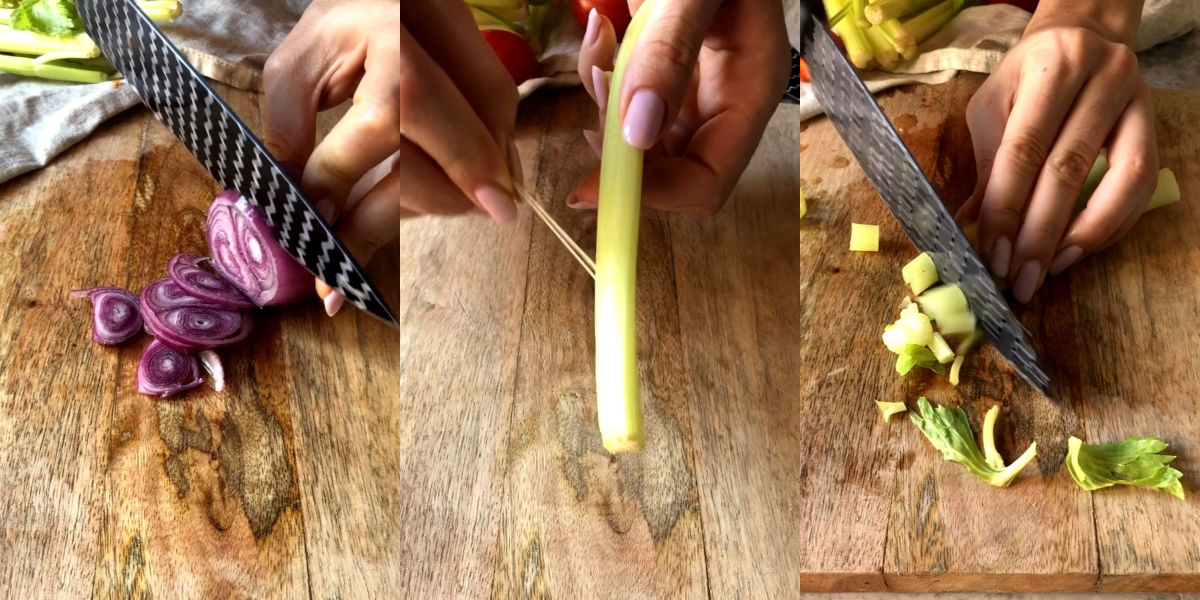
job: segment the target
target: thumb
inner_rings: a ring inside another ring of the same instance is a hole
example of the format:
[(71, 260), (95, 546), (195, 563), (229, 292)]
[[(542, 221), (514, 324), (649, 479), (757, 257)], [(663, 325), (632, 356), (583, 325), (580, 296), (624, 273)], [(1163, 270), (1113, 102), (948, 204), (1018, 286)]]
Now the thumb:
[(689, 89), (702, 43), (720, 0), (668, 0), (654, 3), (644, 30), (627, 64), (621, 92), (622, 122), (622, 134), (627, 143), (643, 150), (651, 148), (677, 116)]

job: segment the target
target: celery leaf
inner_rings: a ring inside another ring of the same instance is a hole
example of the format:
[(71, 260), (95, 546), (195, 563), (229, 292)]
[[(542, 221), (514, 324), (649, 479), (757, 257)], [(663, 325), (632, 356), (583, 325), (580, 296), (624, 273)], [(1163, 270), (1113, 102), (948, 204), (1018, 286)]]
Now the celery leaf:
[(22, 0), (12, 14), (11, 27), (16, 30), (24, 30), (55, 37), (64, 37), (84, 33), (84, 28), (73, 1), (69, 0)]
[(947, 371), (945, 365), (941, 364), (931, 350), (924, 346), (911, 344), (903, 347), (898, 354), (896, 365), (897, 372), (901, 375), (906, 375), (915, 367), (923, 367), (941, 375), (945, 375)]
[(1122, 441), (1106, 444), (1090, 445), (1073, 436), (1069, 439), (1066, 462), (1069, 473), (1080, 487), (1090, 491), (1115, 485), (1133, 485), (1162, 490), (1183, 500), (1184, 494), (1180, 480), (1183, 473), (1167, 465), (1176, 457), (1172, 455), (1158, 454), (1169, 445), (1155, 437), (1131, 437)]

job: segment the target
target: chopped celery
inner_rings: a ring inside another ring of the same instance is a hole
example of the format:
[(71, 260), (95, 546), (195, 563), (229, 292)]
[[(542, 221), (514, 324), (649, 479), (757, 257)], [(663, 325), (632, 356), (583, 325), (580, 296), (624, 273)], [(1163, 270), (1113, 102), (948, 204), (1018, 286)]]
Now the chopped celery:
[(956, 349), (956, 354), (964, 356), (982, 339), (983, 335), (982, 331), (980, 329), (976, 328), (967, 335), (959, 344)]
[(975, 330), (976, 326), (976, 319), (973, 313), (967, 312), (956, 313), (958, 314), (941, 315), (938, 321), (938, 331), (945, 337), (951, 337), (969, 334)]
[(927, 253), (921, 253), (902, 268), (902, 278), (910, 287), (914, 295), (919, 295), (934, 284), (938, 282), (939, 278), (935, 263)]
[[(991, 485), (998, 487), (1007, 487), (1015, 477), (1036, 455), (1036, 442), (1032, 442), (1026, 451), (1010, 465), (1004, 467), (1001, 458), (999, 467), (989, 461), (978, 447), (966, 415), (961, 407), (932, 406), (924, 396), (918, 399), (918, 412), (909, 413), (911, 419), (935, 448), (939, 450), (945, 459), (965, 466), (972, 474)], [(991, 429), (995, 422), (994, 418), (984, 423), (984, 440), (994, 439)]]
[(876, 404), (882, 415), (884, 421), (890, 421), (891, 416), (898, 413), (905, 412), (907, 408), (904, 402), (875, 401)]
[(1089, 491), (1117, 485), (1129, 485), (1160, 489), (1180, 499), (1184, 499), (1184, 492), (1180, 480), (1183, 473), (1167, 465), (1176, 457), (1159, 453), (1169, 445), (1154, 437), (1131, 437), (1119, 442), (1096, 445), (1085, 444), (1073, 435), (1068, 441), (1066, 463), (1069, 473), (1079, 486)]
[(934, 355), (940, 363), (945, 364), (953, 362), (955, 355), (944, 338), (940, 334), (936, 332), (932, 334), (931, 342), (926, 346), (932, 351)]
[(798, 220), (802, 219), (806, 216), (807, 212), (807, 208), (806, 197), (803, 189), (799, 189), (799, 209)]
[(908, 345), (901, 349), (898, 355), (895, 368), (900, 375), (907, 375), (914, 367), (922, 367), (941, 375), (946, 374), (946, 368), (943, 364), (939, 363), (934, 355), (927, 347), (919, 345)]
[(851, 228), (850, 251), (874, 252), (878, 251), (879, 245), (879, 225), (852, 223)]
[(994, 428), (999, 412), (998, 404), (987, 411), (982, 427), (983, 445), (983, 449), (986, 462), (990, 465), (997, 469), (1004, 469), (1004, 462), (995, 445), (994, 436)]
[(932, 325), (926, 315), (916, 312), (907, 316), (902, 316), (899, 320), (885, 328), (882, 338), (886, 346), (893, 352), (900, 352), (904, 347), (912, 345), (925, 346), (932, 341), (933, 332)]
[(596, 370), (597, 413), (602, 442), (606, 449), (614, 453), (642, 449), (643, 431), (637, 362), (637, 339), (635, 321), (635, 298), (638, 237), (641, 202), (643, 152), (626, 143), (621, 134), (620, 96), (625, 68), (656, 1), (648, 0), (640, 6), (627, 29), (616, 60), (607, 107), (601, 166), (597, 223), (595, 295)]
[(1181, 192), (1174, 173), (1168, 168), (1164, 168), (1159, 171), (1156, 188), (1152, 196), (1143, 212), (1150, 211), (1179, 200), (1181, 196)]
[(958, 386), (960, 382), (960, 374), (965, 358), (962, 354), (956, 355), (950, 369), (949, 376), (949, 382), (954, 386)]
[(940, 321), (968, 311), (969, 309), (966, 297), (959, 286), (955, 284), (944, 284), (928, 290), (918, 296), (916, 300), (923, 312), (940, 325)]

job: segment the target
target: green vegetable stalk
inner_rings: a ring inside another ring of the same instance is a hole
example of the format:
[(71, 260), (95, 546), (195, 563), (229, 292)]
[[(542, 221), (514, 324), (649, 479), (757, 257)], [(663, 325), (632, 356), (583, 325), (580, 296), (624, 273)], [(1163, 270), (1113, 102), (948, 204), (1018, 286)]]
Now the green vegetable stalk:
[[(919, 413), (910, 413), (910, 418), (946, 460), (962, 464), (975, 476), (991, 485), (998, 487), (1007, 487), (1015, 477), (1036, 455), (1036, 442), (1032, 443), (1024, 453), (1010, 465), (1005, 466), (994, 446), (994, 429), (995, 417), (989, 410), (990, 418), (985, 419), (983, 434), (988, 455), (992, 455), (991, 462), (978, 446), (966, 415), (961, 407), (932, 406), (924, 396), (918, 399)], [(998, 411), (996, 406), (991, 411)]]
[(640, 450), (643, 443), (643, 431), (637, 362), (636, 328), (635, 323), (637, 250), (641, 200), (643, 152), (627, 144), (621, 136), (620, 113), (620, 96), (625, 68), (654, 6), (654, 0), (648, 0), (640, 6), (627, 29), (616, 60), (607, 107), (600, 173), (595, 278), (596, 376), (597, 408), (599, 427), (604, 447), (613, 453)]
[(1120, 442), (1096, 445), (1085, 444), (1079, 439), (1073, 436), (1069, 438), (1066, 462), (1069, 473), (1080, 487), (1090, 491), (1116, 485), (1129, 485), (1160, 489), (1180, 499), (1184, 499), (1184, 492), (1180, 480), (1182, 473), (1168, 465), (1176, 456), (1158, 454), (1169, 445), (1154, 437), (1130, 437)]

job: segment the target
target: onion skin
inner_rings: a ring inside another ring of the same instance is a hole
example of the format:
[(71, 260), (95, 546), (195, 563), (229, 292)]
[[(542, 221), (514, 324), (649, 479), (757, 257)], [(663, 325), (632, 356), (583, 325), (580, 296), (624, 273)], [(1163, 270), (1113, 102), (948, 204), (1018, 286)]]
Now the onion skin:
[(198, 355), (199, 361), (204, 370), (212, 377), (214, 390), (219, 392), (224, 390), (225, 386), (225, 377), (222, 363), (218, 355), (212, 350), (205, 350)]
[(151, 342), (140, 359), (137, 375), (138, 391), (143, 394), (164, 397), (168, 397), (199, 386), (203, 383), (199, 373), (199, 366), (195, 357), (182, 353), (156, 339)]
[(143, 318), (140, 311), (137, 296), (125, 289), (116, 287), (99, 287), (88, 290), (75, 290), (70, 295), (75, 298), (88, 297), (93, 307), (93, 326), (92, 341), (104, 345), (117, 345), (129, 340), (143, 328)]
[(221, 275), (204, 269), (199, 265), (210, 259), (192, 254), (180, 253), (169, 259), (168, 270), (171, 280), (189, 295), (205, 301), (211, 305), (229, 308), (246, 308), (254, 305), (240, 290)]
[(275, 241), (271, 228), (257, 208), (235, 191), (226, 190), (215, 198), (210, 208), (206, 224), (206, 237), (213, 266), (222, 276), (240, 290), (256, 306), (277, 306), (295, 303), (315, 294), (314, 277)]

